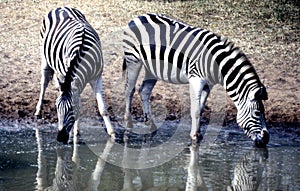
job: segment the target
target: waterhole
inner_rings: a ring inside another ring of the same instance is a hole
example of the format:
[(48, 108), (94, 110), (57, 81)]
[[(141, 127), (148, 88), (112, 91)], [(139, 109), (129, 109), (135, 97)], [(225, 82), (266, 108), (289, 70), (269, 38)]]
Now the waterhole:
[[(190, 144), (179, 140), (172, 140), (173, 148), (176, 151), (176, 141), (180, 142), (178, 147), (184, 145), (182, 150), (173, 157), (152, 167), (142, 168), (127, 168), (129, 164), (143, 159), (142, 152), (147, 157), (152, 154), (146, 150), (140, 151), (144, 143), (150, 148), (156, 147), (169, 139), (170, 135), (175, 133), (171, 128), (162, 128), (152, 137), (140, 137), (136, 135), (131, 135), (124, 141), (123, 131), (119, 128), (119, 141), (111, 141), (102, 128), (90, 126), (82, 127), (82, 132), (77, 144), (71, 143), (67, 145), (61, 145), (56, 142), (57, 131), (55, 125), (23, 128), (11, 128), (1, 127), (0, 132), (0, 190), (20, 191), (31, 190), (102, 190), (112, 191), (127, 190), (300, 190), (300, 139), (292, 130), (288, 133), (279, 127), (270, 128), (271, 138), (267, 148), (262, 149), (254, 148), (248, 139), (237, 126), (222, 127), (215, 139), (209, 143)], [(132, 155), (127, 148), (139, 150), (140, 155)], [(181, 133), (183, 137), (188, 137), (189, 129), (184, 129)], [(124, 149), (119, 154), (113, 150), (118, 146)], [(158, 157), (168, 151), (161, 150)], [(112, 160), (121, 161), (119, 165)], [(147, 143), (147, 139), (152, 141)]]

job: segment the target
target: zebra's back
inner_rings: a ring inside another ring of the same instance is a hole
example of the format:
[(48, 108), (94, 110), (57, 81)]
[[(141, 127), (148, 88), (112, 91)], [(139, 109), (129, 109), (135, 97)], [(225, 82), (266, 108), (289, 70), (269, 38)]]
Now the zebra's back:
[(239, 101), (241, 95), (245, 96), (246, 92), (245, 85), (251, 83), (252, 88), (258, 88), (262, 85), (253, 66), (241, 51), (225, 38), (223, 38), (205, 29), (198, 28), (170, 18), (166, 16), (157, 14), (144, 14), (130, 21), (124, 32), (124, 38), (123, 42), (125, 58), (131, 58), (142, 61), (147, 72), (157, 79), (173, 83), (187, 83), (191, 77), (199, 77), (211, 86), (219, 83), (224, 87), (234, 102)]
[(195, 27), (176, 20), (171, 19), (163, 15), (151, 14), (146, 14), (138, 17), (129, 22), (128, 27), (125, 29), (124, 46), (125, 55), (132, 55), (144, 61), (145, 68), (154, 75), (158, 79), (173, 83), (188, 83), (189, 75), (196, 75), (201, 77), (204, 79), (212, 75), (205, 75), (204, 73), (205, 67), (198, 64), (201, 56), (201, 51), (205, 50), (207, 42), (211, 37), (220, 42), (220, 45), (224, 45), (228, 42), (207, 30)]
[(62, 83), (71, 78), (77, 85), (80, 91), (82, 91), (86, 84), (89, 81), (97, 78), (102, 72), (103, 66), (102, 55), (99, 38), (96, 32), (86, 20), (84, 15), (80, 12), (78, 10), (66, 7), (62, 7), (51, 11), (45, 18), (44, 17), (40, 35), (41, 35), (42, 57), (46, 62), (48, 66), (52, 68), (54, 72), (58, 75), (59, 79)]

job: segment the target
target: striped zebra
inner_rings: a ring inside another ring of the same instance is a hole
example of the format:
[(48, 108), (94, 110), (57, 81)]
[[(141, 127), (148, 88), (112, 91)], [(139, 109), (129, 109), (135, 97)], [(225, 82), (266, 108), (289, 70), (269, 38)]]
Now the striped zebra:
[(49, 82), (53, 77), (58, 86), (60, 94), (56, 101), (58, 117), (58, 126), (59, 132), (57, 137), (57, 141), (66, 143), (69, 138), (69, 133), (74, 125), (74, 134), (78, 135), (78, 126), (80, 103), (80, 95), (87, 83), (91, 84), (98, 103), (98, 108), (104, 120), (109, 135), (114, 136), (114, 131), (109, 118), (106, 108), (103, 94), (102, 79), (101, 75), (103, 70), (103, 61), (100, 40), (96, 32), (87, 21), (82, 13), (76, 9), (65, 7), (61, 7), (51, 11), (44, 17), (40, 33), (41, 41), (41, 55), (42, 59), (41, 66), (41, 90), (38, 102), (36, 108), (35, 116), (40, 117), (44, 95)]
[(207, 98), (213, 85), (217, 84), (221, 84), (225, 89), (237, 108), (237, 121), (244, 131), (247, 136), (252, 139), (255, 146), (262, 147), (266, 146), (269, 140), (269, 134), (265, 124), (264, 109), (262, 101), (267, 99), (267, 94), (266, 89), (260, 80), (253, 66), (242, 52), (226, 39), (219, 36), (207, 30), (191, 26), (163, 15), (153, 14), (144, 14), (130, 21), (124, 31), (123, 44), (124, 53), (123, 72), (126, 78), (125, 93), (126, 100), (125, 119), (130, 125), (131, 117), (130, 113), (133, 95), (137, 78), (142, 66), (145, 68), (145, 76), (139, 91), (141, 97), (145, 120), (151, 119), (149, 100), (152, 90), (158, 80), (176, 84), (184, 84), (188, 83), (190, 87), (191, 109), (192, 126), (190, 134), (193, 141), (197, 141), (199, 134), (200, 113), (203, 109)]

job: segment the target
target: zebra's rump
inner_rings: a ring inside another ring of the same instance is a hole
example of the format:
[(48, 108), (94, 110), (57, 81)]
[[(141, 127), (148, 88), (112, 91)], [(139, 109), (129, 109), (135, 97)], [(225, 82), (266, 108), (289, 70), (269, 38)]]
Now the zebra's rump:
[(68, 78), (72, 78), (71, 81), (75, 80), (82, 90), (87, 82), (98, 77), (102, 72), (103, 66), (102, 55), (99, 38), (96, 32), (86, 20), (84, 15), (78, 10), (66, 7), (61, 7), (49, 12), (44, 19), (41, 30), (41, 42), (42, 54), (48, 66), (56, 73), (60, 76), (60, 82), (64, 82)]

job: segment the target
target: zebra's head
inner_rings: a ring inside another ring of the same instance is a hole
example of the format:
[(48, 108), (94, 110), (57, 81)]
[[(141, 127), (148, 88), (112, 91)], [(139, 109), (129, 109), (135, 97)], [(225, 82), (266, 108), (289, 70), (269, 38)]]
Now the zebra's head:
[(66, 144), (68, 141), (69, 137), (69, 133), (73, 127), (76, 120), (76, 107), (73, 102), (72, 93), (72, 91), (68, 91), (64, 92), (61, 92), (59, 97), (57, 98), (56, 103), (57, 112), (58, 118), (58, 125), (59, 133), (58, 131), (57, 141), (62, 142)]
[(254, 146), (259, 147), (265, 147), (268, 142), (269, 142), (269, 133), (266, 126), (265, 118), (263, 100), (267, 100), (268, 98), (267, 92), (265, 87), (259, 87), (249, 92), (247, 99), (246, 99), (239, 105), (237, 115), (237, 123), (243, 128), (245, 133), (253, 142)]

